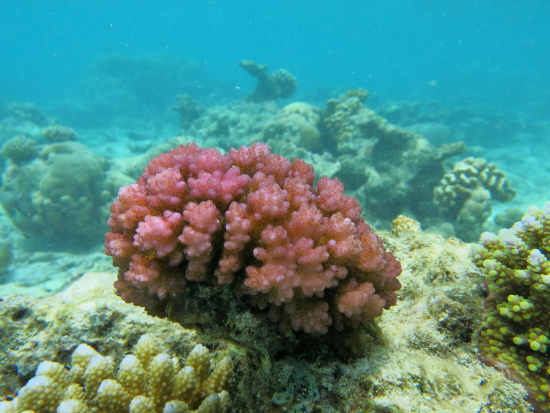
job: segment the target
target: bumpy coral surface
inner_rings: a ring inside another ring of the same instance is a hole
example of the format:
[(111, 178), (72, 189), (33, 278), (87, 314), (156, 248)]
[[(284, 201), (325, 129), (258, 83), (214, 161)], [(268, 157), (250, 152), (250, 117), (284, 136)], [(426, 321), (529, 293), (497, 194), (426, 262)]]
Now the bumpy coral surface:
[[(476, 357), (472, 329), (480, 322), (483, 294), (479, 272), (469, 257), (470, 246), (454, 238), (444, 239), (441, 235), (422, 232), (418, 222), (402, 217), (394, 221), (393, 233), (383, 232), (382, 237), (405, 268), (399, 278), (403, 285), (397, 305), (377, 319), (376, 326), (320, 337), (334, 346), (312, 345), (315, 340), (305, 336), (299, 340), (301, 345), (278, 347), (278, 337), (292, 339), (288, 333), (275, 334), (277, 327), (264, 322), (266, 316), (254, 309), (247, 313), (227, 317), (225, 342), (214, 344), (211, 350), (212, 358), (221, 361), (229, 351), (235, 366), (241, 366), (234, 382), (227, 390), (230, 395), (230, 412), (403, 412), (444, 413), (500, 412), (533, 413), (524, 399), (527, 391), (519, 384), (513, 383), (495, 369), (483, 365)], [(79, 279), (66, 290), (46, 299), (17, 296), (4, 298), (0, 305), (0, 398), (15, 394), (28, 380), (42, 360), (51, 360), (70, 365), (70, 354), (80, 342), (94, 343), (94, 349), (119, 361), (128, 353), (135, 353), (131, 346), (145, 331), (169, 354), (189, 354), (199, 340), (196, 332), (159, 318), (149, 316), (140, 308), (125, 304), (109, 286), (116, 280), (116, 274), (90, 273)], [(252, 346), (236, 343), (232, 334), (239, 323), (249, 331), (249, 343), (255, 340), (271, 352), (262, 358), (259, 351), (250, 351)], [(197, 283), (185, 292), (217, 291), (216, 298), (232, 294), (230, 286), (218, 288)], [(353, 349), (354, 358), (343, 346)]]
[[(324, 123), (330, 137), (338, 142), (347, 141), (357, 137), (356, 131), (352, 122), (350, 122), (350, 118), (357, 115), (364, 108), (363, 104), (369, 95), (368, 91), (361, 89), (349, 91), (338, 99), (331, 99), (327, 103), (324, 115)], [(375, 116), (373, 111), (369, 111), (368, 115)]]
[(476, 241), (481, 230), (483, 224), (491, 214), (491, 200), (506, 202), (514, 198), (516, 194), (504, 172), (498, 169), (497, 165), (488, 162), (484, 159), (468, 157), (456, 163), (451, 171), (447, 172), (433, 191), (434, 195), (433, 201), (447, 216), (451, 220), (455, 221), (455, 229), (458, 236), (462, 239), (468, 241)]
[(532, 206), (522, 220), (507, 230), (501, 230), (498, 235), (483, 233), (479, 244), (472, 247), (473, 261), (482, 269), (489, 291), (485, 304), (483, 325), (480, 331), (479, 340), (481, 352), (487, 362), (507, 370), (513, 378), (525, 385), (542, 411), (550, 411), (550, 359), (548, 353), (548, 344), (550, 340), (549, 320), (550, 308), (550, 266), (547, 261), (550, 254), (550, 202), (543, 210)]
[(342, 182), (321, 177), (316, 187), (312, 166), (297, 158), (293, 161), (270, 153), (269, 145), (258, 143), (222, 154), (215, 149), (202, 149), (192, 143), (178, 147), (151, 160), (136, 184), (123, 187), (111, 207), (110, 232), (106, 234), (106, 252), (119, 269), (117, 292), (124, 300), (146, 308), (155, 315), (166, 315), (168, 298), (180, 294), (188, 282), (209, 282), (215, 284), (233, 284), (238, 295), (252, 296), (252, 303), (261, 308), (269, 307), (269, 316), (283, 327), (324, 335), (330, 328), (339, 331), (346, 326), (354, 328), (372, 321), (396, 303), (396, 292), (401, 286), (396, 277), (402, 272), (400, 265), (360, 215), (361, 209), (356, 199), (345, 196)]
[(197, 345), (187, 357), (185, 367), (180, 368), (179, 360), (164, 353), (159, 354), (157, 344), (149, 335), (144, 335), (137, 343), (132, 354), (126, 356), (115, 371), (114, 360), (110, 357), (104, 357), (87, 344), (80, 344), (72, 354), (72, 361), (70, 371), (59, 363), (46, 361), (39, 364), (35, 376), (19, 391), (17, 396), (13, 401), (0, 403), (0, 412), (73, 413), (101, 412), (116, 413), (169, 413), (222, 413), (226, 411), (229, 394), (225, 390), (233, 377), (233, 368), (231, 358), (227, 356), (217, 364), (215, 369), (210, 373), (210, 353), (203, 345)]
[(515, 197), (516, 193), (507, 179), (503, 171), (499, 170), (496, 164), (488, 163), (485, 159), (468, 157), (455, 164), (452, 170), (445, 174), (439, 184), (434, 190), (434, 200), (443, 207), (447, 208), (460, 207), (467, 199), (471, 197), (474, 191), (479, 188), (484, 188), (489, 190), (493, 199), (503, 202), (509, 201)]
[(58, 125), (54, 125), (44, 129), (43, 133), (48, 143), (54, 143), (70, 141), (77, 141), (77, 136), (76, 132), (72, 129), (64, 126)]

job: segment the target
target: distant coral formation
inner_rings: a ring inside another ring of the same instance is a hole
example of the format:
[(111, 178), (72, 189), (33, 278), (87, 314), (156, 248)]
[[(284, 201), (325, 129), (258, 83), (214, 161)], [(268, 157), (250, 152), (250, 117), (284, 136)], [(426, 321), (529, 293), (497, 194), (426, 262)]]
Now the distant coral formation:
[(11, 102), (4, 106), (0, 112), (0, 142), (4, 141), (17, 136), (32, 134), (31, 138), (36, 139), (38, 135), (42, 135), (42, 128), (52, 124), (53, 120), (47, 117), (35, 104), (28, 102)]
[[(110, 196), (102, 196), (105, 173), (108, 167), (106, 160), (95, 154), (88, 147), (76, 142), (60, 142), (42, 147), (39, 154), (31, 141), (21, 138), (6, 142), (2, 151), (14, 161), (8, 164), (1, 177), (0, 201), (5, 211), (19, 229), (33, 235), (47, 239), (56, 245), (85, 244), (89, 241), (97, 238), (97, 223), (101, 214), (101, 206), (105, 204)], [(97, 222), (89, 221), (95, 217)], [(35, 158), (30, 157), (36, 154)]]
[(348, 91), (337, 99), (329, 99), (323, 114), (322, 124), (323, 140), (327, 145), (334, 145), (341, 169), (338, 175), (346, 185), (355, 190), (354, 194), (365, 208), (365, 212), (369, 220), (382, 220), (389, 221), (399, 214), (410, 214), (419, 218), (432, 217), (438, 213), (431, 201), (433, 189), (444, 172), (444, 164), (445, 160), (464, 151), (466, 146), (460, 141), (437, 148), (420, 135), (392, 124), (364, 105), (369, 93), (362, 89)]
[(177, 106), (172, 107), (172, 109), (180, 114), (180, 129), (184, 130), (188, 128), (192, 122), (199, 118), (202, 112), (204, 112), (204, 108), (198, 106), (196, 102), (188, 95), (178, 95), (177, 98), (178, 102)]
[(12, 138), (5, 142), (0, 151), (0, 155), (7, 159), (9, 159), (17, 165), (30, 160), (36, 157), (38, 152), (38, 149), (35, 141), (24, 136), (19, 136)]
[(300, 330), (317, 335), (370, 323), (385, 310), (395, 305), (400, 284), (397, 278), (402, 269), (392, 254), (386, 252), (382, 242), (360, 215), (361, 208), (355, 198), (344, 196), (344, 187), (339, 180), (322, 177), (314, 187), (315, 176), (312, 166), (297, 158), (293, 162), (279, 155), (271, 154), (269, 146), (262, 143), (236, 149), (225, 155), (214, 149), (202, 149), (192, 143), (178, 147), (151, 160), (136, 184), (123, 187), (111, 208), (110, 231), (106, 235), (106, 253), (112, 256), (114, 265), (119, 267), (119, 280), (115, 285), (120, 296), (126, 301), (144, 307), (153, 314), (166, 316), (172, 301), (176, 302), (188, 283), (234, 284), (236, 295), (248, 295), (255, 306), (269, 309), (269, 317), (284, 329)]
[(38, 145), (35, 141), (24, 136), (18, 136), (5, 142), (0, 152), (7, 160), (0, 178), (0, 203), (7, 215), (18, 229), (56, 248), (69, 249), (80, 247), (88, 248), (102, 239), (104, 232), (101, 228), (101, 223), (107, 219), (109, 212), (108, 207), (120, 187), (132, 180), (105, 158), (98, 155), (82, 143), (71, 141), (72, 129), (56, 126), (45, 130), (43, 135), (48, 134), (58, 143)]
[[(338, 142), (348, 141), (356, 137), (359, 137), (352, 121), (350, 118), (359, 114), (360, 111), (366, 109), (363, 105), (369, 94), (367, 90), (361, 89), (347, 91), (346, 95), (339, 96), (339, 99), (332, 99), (328, 100), (324, 112), (324, 124), (331, 138)], [(370, 111), (368, 115), (375, 116), (374, 112)], [(380, 121), (384, 118), (377, 117)]]
[(77, 141), (77, 136), (76, 132), (72, 129), (64, 126), (58, 125), (54, 125), (44, 129), (43, 133), (48, 143), (54, 143), (70, 141)]
[(285, 70), (281, 69), (269, 74), (266, 73), (268, 68), (266, 65), (259, 65), (253, 61), (243, 60), (238, 65), (249, 73), (249, 74), (258, 79), (258, 82), (253, 93), (248, 96), (247, 100), (253, 102), (261, 102), (275, 100), (281, 98), (289, 98), (293, 95), (297, 88), (296, 78), (291, 74)]
[(508, 371), (511, 377), (525, 385), (531, 394), (534, 401), (542, 411), (550, 411), (550, 359), (548, 355), (548, 349), (550, 345), (549, 313), (550, 309), (550, 265), (548, 261), (550, 254), (550, 201), (543, 210), (532, 206), (520, 221), (508, 229), (501, 230), (498, 235), (486, 232), (481, 235), (480, 244), (472, 246), (473, 260), (482, 271), (490, 293), (485, 302), (483, 322), (479, 336), (479, 344), (480, 350), (487, 363)]
[(455, 229), (458, 236), (467, 241), (472, 241), (476, 239), (481, 231), (482, 225), (491, 214), (491, 200), (506, 202), (514, 198), (516, 194), (504, 172), (498, 169), (497, 165), (488, 162), (484, 159), (468, 157), (456, 163), (451, 171), (446, 173), (434, 190), (434, 203), (438, 205), (455, 224)]
[(71, 370), (56, 362), (45, 361), (39, 364), (35, 376), (19, 391), (16, 398), (10, 402), (0, 402), (0, 411), (4, 413), (54, 413), (86, 413), (90, 412), (121, 413), (191, 413), (225, 413), (229, 395), (225, 390), (233, 377), (233, 367), (231, 359), (228, 355), (217, 364), (214, 370), (210, 372), (210, 353), (203, 345), (197, 345), (186, 358), (186, 367), (180, 368), (179, 359), (159, 352), (157, 343), (148, 335), (143, 335), (135, 346), (132, 354), (127, 355), (120, 363), (117, 370), (112, 357), (104, 357), (87, 344), (80, 344), (72, 354)]
[(266, 141), (271, 139), (288, 141), (297, 135), (299, 145), (307, 150), (315, 152), (322, 152), (324, 148), (322, 137), (320, 130), (322, 113), (321, 109), (307, 103), (301, 102), (295, 102), (284, 107), (275, 115), (265, 129), (264, 133), (264, 137)]

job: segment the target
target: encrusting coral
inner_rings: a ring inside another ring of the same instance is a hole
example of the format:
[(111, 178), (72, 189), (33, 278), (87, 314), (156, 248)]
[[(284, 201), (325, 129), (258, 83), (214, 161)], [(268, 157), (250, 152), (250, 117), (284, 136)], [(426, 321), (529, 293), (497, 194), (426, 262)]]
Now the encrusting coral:
[(281, 98), (289, 98), (293, 95), (297, 88), (296, 78), (291, 74), (285, 70), (281, 69), (269, 74), (266, 73), (268, 66), (264, 65), (258, 65), (257, 63), (247, 60), (242, 60), (238, 65), (245, 70), (251, 75), (258, 79), (258, 82), (253, 93), (248, 96), (247, 100), (253, 102), (262, 102), (274, 100)]
[(474, 241), (481, 231), (482, 225), (491, 214), (491, 200), (506, 202), (514, 198), (516, 194), (504, 172), (498, 169), (497, 165), (488, 162), (484, 159), (468, 157), (456, 163), (451, 171), (447, 172), (433, 191), (434, 197), (433, 202), (437, 205), (454, 221), (457, 234), (466, 241)]
[(392, 254), (386, 252), (382, 241), (364, 221), (359, 204), (354, 198), (345, 196), (343, 184), (336, 179), (320, 178), (316, 187), (312, 166), (297, 158), (293, 162), (279, 155), (271, 154), (269, 146), (262, 143), (236, 149), (225, 155), (214, 149), (202, 149), (191, 143), (175, 148), (151, 160), (137, 183), (121, 188), (117, 199), (112, 205), (105, 247), (119, 271), (116, 291), (124, 300), (146, 308), (152, 315), (167, 316), (172, 302), (178, 302), (188, 283), (232, 284), (238, 296), (249, 295), (254, 306), (269, 309), (269, 317), (284, 329), (300, 330), (317, 335), (370, 323), (397, 302), (396, 292), (401, 286), (397, 278), (402, 269)]
[(496, 366), (508, 372), (511, 377), (526, 386), (534, 401), (541, 411), (550, 411), (550, 361), (548, 350), (550, 338), (549, 322), (550, 306), (550, 267), (548, 260), (550, 253), (550, 201), (543, 210), (532, 206), (520, 221), (508, 229), (501, 230), (498, 235), (486, 232), (481, 235), (480, 244), (472, 247), (473, 262), (482, 269), (489, 292), (485, 302), (483, 323), (479, 335), (480, 352), (488, 364)]
[(46, 361), (39, 364), (35, 376), (19, 391), (17, 396), (13, 401), (0, 403), (0, 412), (5, 413), (84, 413), (91, 412), (126, 413), (185, 413), (193, 411), (197, 413), (222, 413), (226, 411), (229, 395), (226, 390), (233, 377), (233, 367), (231, 359), (228, 355), (217, 364), (213, 371), (210, 371), (210, 353), (203, 345), (197, 345), (186, 358), (186, 367), (180, 368), (179, 358), (173, 358), (164, 353), (159, 353), (158, 345), (149, 335), (143, 335), (133, 349), (134, 354), (127, 355), (120, 363), (116, 375), (114, 361), (111, 357), (104, 357), (87, 344), (80, 344), (72, 354), (72, 363), (69, 371), (60, 363)]

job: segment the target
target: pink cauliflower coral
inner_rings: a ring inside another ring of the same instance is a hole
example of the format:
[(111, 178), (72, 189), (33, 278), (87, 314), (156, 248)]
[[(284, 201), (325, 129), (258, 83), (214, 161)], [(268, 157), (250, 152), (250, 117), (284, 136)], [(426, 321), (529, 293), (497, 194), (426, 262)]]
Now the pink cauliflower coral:
[(345, 196), (343, 183), (323, 176), (314, 187), (315, 176), (312, 166), (297, 158), (293, 161), (271, 153), (269, 146), (263, 143), (231, 150), (226, 156), (213, 149), (203, 149), (191, 142), (152, 159), (136, 183), (122, 188), (112, 206), (105, 246), (119, 272), (115, 288), (123, 299), (157, 314), (162, 313), (168, 296), (181, 294), (188, 282), (207, 282), (215, 285), (233, 284), (236, 294), (250, 296), (252, 304), (269, 310), (269, 317), (284, 327), (319, 335), (333, 329), (340, 332), (345, 326), (354, 328), (371, 321), (396, 303), (396, 292), (401, 286), (396, 277), (401, 273), (401, 267), (392, 254), (386, 252), (382, 242), (360, 215), (361, 209), (355, 198)]

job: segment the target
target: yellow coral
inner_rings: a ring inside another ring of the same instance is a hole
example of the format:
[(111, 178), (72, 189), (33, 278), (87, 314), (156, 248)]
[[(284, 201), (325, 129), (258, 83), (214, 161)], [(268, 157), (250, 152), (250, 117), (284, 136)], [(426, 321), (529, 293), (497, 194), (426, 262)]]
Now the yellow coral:
[(85, 344), (79, 345), (72, 355), (72, 366), (70, 371), (58, 363), (46, 361), (39, 365), (35, 376), (18, 392), (18, 396), (12, 401), (0, 403), (0, 413), (103, 413), (148, 413), (157, 412), (185, 413), (193, 411), (197, 413), (222, 413), (226, 411), (228, 400), (227, 388), (233, 376), (233, 366), (230, 356), (225, 357), (210, 373), (210, 351), (205, 347), (197, 344), (187, 359), (187, 366), (180, 368), (179, 361), (164, 353), (159, 353), (158, 346), (150, 336), (144, 335), (134, 347), (134, 355), (128, 355), (121, 361), (115, 380), (115, 365), (112, 358), (103, 356)]
[(403, 234), (417, 232), (421, 232), (421, 226), (419, 222), (411, 218), (401, 215), (400, 215), (392, 221), (392, 233), (397, 236), (401, 236)]

